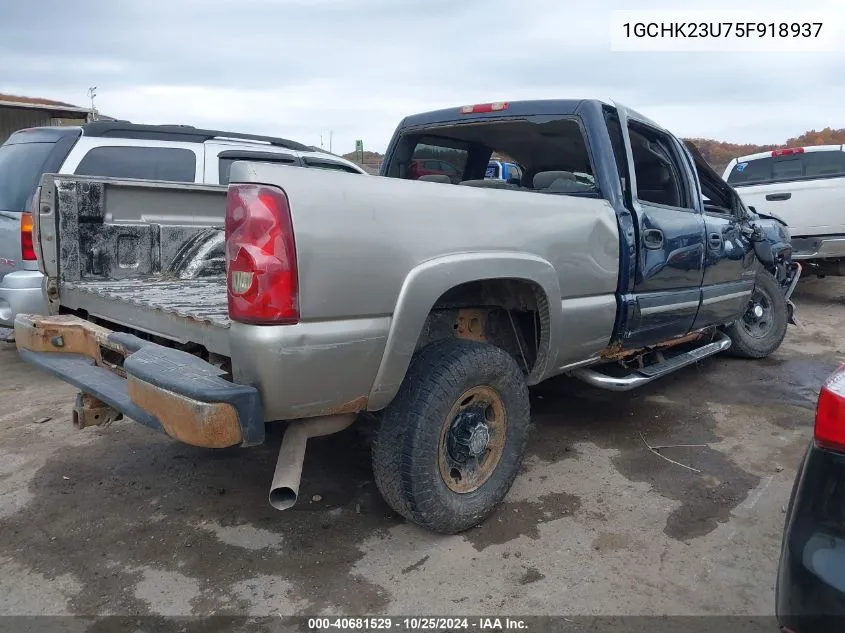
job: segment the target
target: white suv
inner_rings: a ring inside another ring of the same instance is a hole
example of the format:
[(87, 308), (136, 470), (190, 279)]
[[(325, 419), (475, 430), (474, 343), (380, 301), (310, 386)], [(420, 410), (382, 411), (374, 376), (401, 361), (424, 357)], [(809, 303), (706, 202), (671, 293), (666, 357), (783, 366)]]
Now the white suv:
[(32, 242), (32, 221), (28, 206), (42, 175), (52, 173), (224, 185), (228, 183), (231, 163), (243, 159), (310, 168), (332, 169), (367, 175), (361, 167), (338, 156), (286, 139), (201, 129), (175, 125), (142, 125), (119, 121), (96, 121), (77, 127), (44, 127), (21, 130), (13, 134), (0, 148), (0, 326), (13, 327), (16, 313), (47, 314), (47, 306), (42, 293), (42, 280)]

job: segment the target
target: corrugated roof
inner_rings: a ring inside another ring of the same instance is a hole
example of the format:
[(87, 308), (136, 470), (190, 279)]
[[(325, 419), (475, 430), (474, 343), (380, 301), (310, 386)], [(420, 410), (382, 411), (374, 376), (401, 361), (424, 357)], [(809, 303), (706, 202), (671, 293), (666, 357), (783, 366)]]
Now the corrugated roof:
[(40, 105), (65, 107), (76, 108), (80, 107), (69, 103), (37, 97), (30, 97), (0, 93), (0, 101), (12, 103), (19, 103), (29, 105)]

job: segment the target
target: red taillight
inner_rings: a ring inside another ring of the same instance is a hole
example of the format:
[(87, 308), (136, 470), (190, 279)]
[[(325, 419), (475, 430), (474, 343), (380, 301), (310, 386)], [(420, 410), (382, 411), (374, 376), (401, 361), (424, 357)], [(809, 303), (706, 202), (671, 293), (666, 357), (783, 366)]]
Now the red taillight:
[(280, 188), (255, 184), (233, 184), (228, 189), (225, 225), (228, 308), (230, 318), (235, 321), (257, 324), (292, 324), (299, 322), (298, 274), (293, 230), (288, 198)]
[(845, 451), (845, 364), (840, 369), (828, 378), (820, 391), (817, 407), (814, 435), (816, 444), (822, 447), (839, 451)]
[(37, 259), (34, 247), (33, 236), (33, 223), (32, 214), (28, 212), (21, 213), (21, 247), (22, 259), (26, 261), (34, 261)]
[(772, 157), (787, 156), (797, 154), (804, 154), (804, 147), (799, 147), (795, 148), (777, 149), (772, 151), (771, 154)]
[(470, 105), (461, 107), (458, 111), (462, 114), (479, 113), (487, 113), (505, 110), (510, 106), (507, 102), (493, 102), (495, 103), (490, 103)]

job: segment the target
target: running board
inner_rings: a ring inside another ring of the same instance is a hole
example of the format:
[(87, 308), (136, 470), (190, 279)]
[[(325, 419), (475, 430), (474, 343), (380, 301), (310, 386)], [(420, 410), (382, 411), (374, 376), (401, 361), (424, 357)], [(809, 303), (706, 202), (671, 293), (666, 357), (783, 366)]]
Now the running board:
[(626, 391), (631, 390), (684, 367), (728, 349), (731, 344), (730, 337), (720, 332), (716, 340), (712, 342), (659, 363), (652, 364), (623, 377), (610, 376), (588, 368), (583, 368), (573, 371), (572, 375), (591, 385), (611, 391)]

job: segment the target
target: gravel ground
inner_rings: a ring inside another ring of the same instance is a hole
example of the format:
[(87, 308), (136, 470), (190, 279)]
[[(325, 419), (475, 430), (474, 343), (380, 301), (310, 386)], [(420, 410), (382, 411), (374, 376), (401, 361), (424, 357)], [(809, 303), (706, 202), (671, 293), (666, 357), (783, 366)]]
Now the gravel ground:
[[(392, 513), (377, 494), (369, 464), (367, 435), (359, 427), (309, 444), (299, 506), (282, 514), (272, 509), (265, 498), (280, 441), (278, 432), (261, 448), (212, 451), (184, 446), (128, 420), (79, 432), (69, 422), (74, 389), (20, 361), (12, 344), (0, 343), (0, 614), (104, 615), (309, 614), (771, 614), (784, 507), (798, 463), (812, 433), (813, 411), (819, 385), (845, 355), (842, 331), (845, 281), (806, 279), (794, 296), (805, 329), (791, 328), (782, 347), (772, 358), (756, 362), (717, 357), (628, 394), (603, 392), (568, 379), (555, 379), (536, 388), (531, 395), (536, 426), (524, 468), (506, 501), (485, 524), (461, 536), (439, 537), (405, 522)], [(664, 449), (663, 454), (700, 472), (672, 464), (647, 451), (644, 440), (653, 445), (695, 444), (704, 446)]]

